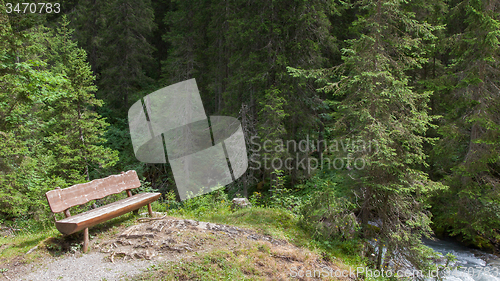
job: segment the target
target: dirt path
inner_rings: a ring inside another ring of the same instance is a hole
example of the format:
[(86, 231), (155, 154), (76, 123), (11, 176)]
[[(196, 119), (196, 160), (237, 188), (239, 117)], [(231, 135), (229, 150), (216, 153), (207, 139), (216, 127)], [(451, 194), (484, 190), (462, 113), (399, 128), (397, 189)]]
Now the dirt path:
[(90, 253), (83, 254), (79, 251), (59, 257), (52, 257), (48, 255), (43, 261), (32, 264), (13, 264), (8, 272), (0, 273), (0, 280), (134, 280), (134, 276), (142, 273), (152, 266), (162, 262), (186, 259), (204, 253), (223, 248), (232, 250), (243, 249), (249, 246), (249, 243), (260, 242), (268, 244), (276, 250), (286, 254), (275, 256), (280, 262), (289, 264), (295, 262), (292, 254), (288, 258), (286, 253), (305, 250), (296, 247), (282, 240), (278, 240), (266, 235), (261, 235), (251, 230), (225, 225), (168, 217), (146, 218), (140, 219), (138, 224), (128, 227), (120, 233), (101, 240), (97, 239), (92, 240), (90, 245), (91, 249)]
[(66, 281), (79, 280), (121, 280), (135, 276), (145, 270), (156, 262), (144, 260), (123, 261), (123, 260), (114, 261), (114, 263), (109, 262), (106, 254), (97, 252), (78, 256), (77, 255), (55, 259), (43, 265), (24, 276), (18, 276), (19, 279), (12, 280), (41, 280), (46, 281), (61, 280)]

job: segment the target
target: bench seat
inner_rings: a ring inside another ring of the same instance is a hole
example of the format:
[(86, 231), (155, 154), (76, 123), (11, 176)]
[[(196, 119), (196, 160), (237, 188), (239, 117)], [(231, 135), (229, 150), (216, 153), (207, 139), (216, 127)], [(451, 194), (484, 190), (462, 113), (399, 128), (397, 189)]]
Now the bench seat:
[(141, 193), (100, 207), (86, 212), (65, 218), (56, 222), (57, 229), (62, 233), (67, 235), (71, 234), (121, 215), (136, 210), (145, 205), (154, 202), (160, 197), (161, 193)]
[[(95, 179), (89, 182), (77, 184), (67, 188), (62, 189), (58, 187), (53, 190), (48, 191), (45, 195), (48, 201), (50, 208), (54, 214), (63, 212), (66, 218), (55, 222), (57, 228), (62, 234), (67, 235), (83, 230), (83, 253), (87, 252), (89, 244), (89, 233), (88, 228), (95, 225), (135, 210), (147, 205), (149, 215), (153, 217), (151, 203), (157, 200), (161, 195), (161, 193), (143, 193), (132, 196), (131, 190), (140, 187), (141, 183), (135, 170), (130, 170), (116, 175), (111, 175), (105, 178)], [(88, 203), (93, 200), (97, 200), (113, 194), (117, 194), (125, 191), (128, 197), (110, 204), (73, 216), (71, 217), (70, 208)]]

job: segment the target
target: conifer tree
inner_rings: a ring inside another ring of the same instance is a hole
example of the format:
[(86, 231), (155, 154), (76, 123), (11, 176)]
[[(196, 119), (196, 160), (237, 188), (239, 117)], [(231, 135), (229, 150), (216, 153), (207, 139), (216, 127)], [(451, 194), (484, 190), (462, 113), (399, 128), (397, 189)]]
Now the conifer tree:
[(54, 175), (67, 179), (69, 183), (85, 180), (90, 180), (90, 169), (98, 169), (107, 167), (114, 164), (117, 160), (116, 152), (103, 146), (103, 135), (108, 124), (93, 110), (103, 104), (101, 100), (95, 98), (96, 88), (94, 84), (95, 78), (86, 59), (86, 52), (82, 49), (77, 47), (77, 43), (72, 40), (73, 30), (68, 29), (69, 21), (64, 17), (56, 30), (52, 30), (41, 28), (43, 32), (37, 38), (38, 43), (46, 47), (45, 57), (50, 64), (53, 71), (65, 76), (69, 83), (65, 86), (65, 92), (53, 99), (46, 102), (42, 114), (45, 122), (44, 137), (47, 147), (60, 163), (51, 171)]
[(151, 63), (153, 49), (148, 39), (151, 34), (154, 27), (154, 14), (149, 0), (144, 1), (140, 0), (129, 0), (125, 1), (115, 0), (107, 3), (104, 9), (104, 16), (105, 22), (100, 32), (99, 41), (100, 47), (99, 56), (97, 64), (100, 68), (99, 91), (99, 97), (103, 97), (114, 109), (119, 109), (115, 113), (121, 117), (125, 117), (133, 94), (146, 87), (154, 81), (145, 75), (145, 67)]
[(453, 60), (448, 67), (449, 72), (441, 77), (438, 84), (441, 88), (443, 118), (439, 129), (442, 139), (433, 151), (433, 158), (436, 165), (436, 172), (450, 188), (446, 191), (437, 195), (433, 203), (433, 211), (436, 215), (436, 225), (440, 232), (445, 230), (452, 236), (458, 235), (462, 240), (480, 247), (492, 247), (500, 242), (500, 158), (500, 12), (500, 8), (496, 1), (473, 0), (456, 2), (450, 12), (448, 20), (451, 23), (462, 22), (450, 28), (450, 47)]
[[(251, 2), (238, 2), (222, 0), (208, 1), (192, 0), (188, 1), (175, 1), (175, 8), (167, 17), (170, 30), (164, 38), (170, 42), (172, 47), (169, 57), (164, 66), (164, 77), (176, 82), (189, 78), (196, 78), (208, 113), (214, 113), (237, 116), (244, 103), (249, 107), (248, 114), (252, 120), (257, 120), (262, 143), (269, 139), (305, 138), (305, 132), (316, 125), (311, 113), (321, 103), (313, 89), (297, 87), (299, 82), (288, 75), (286, 67), (290, 66), (306, 68), (320, 67), (324, 61), (322, 51), (333, 47), (333, 40), (328, 34), (329, 24), (327, 16), (332, 6), (320, 1), (299, 2), (262, 0)], [(269, 157), (283, 158), (284, 154), (274, 154)], [(271, 170), (265, 171), (268, 176)]]
[(424, 61), (421, 46), (423, 40), (435, 37), (432, 33), (436, 28), (426, 23), (417, 21), (410, 5), (405, 1), (357, 1), (354, 6), (360, 13), (352, 27), (358, 34), (356, 38), (348, 40), (349, 46), (343, 50), (344, 63), (333, 68), (313, 71), (290, 70), (294, 76), (315, 77), (319, 82), (329, 81), (321, 90), (333, 93), (336, 100), (333, 115), (335, 123), (333, 128), (338, 139), (350, 144), (346, 154), (348, 180), (352, 182), (352, 194), (358, 204), (357, 216), (362, 228), (361, 233), (364, 238), (370, 240), (364, 252), (371, 260), (377, 269), (390, 262), (409, 263), (418, 268), (426, 268), (431, 264), (424, 258), (431, 252), (421, 245), (421, 236), (430, 234), (430, 217), (425, 208), (425, 199), (429, 191), (440, 186), (429, 180), (420, 167), (425, 164), (424, 143), (430, 140), (424, 136), (433, 118), (428, 113), (427, 103), (432, 92), (417, 92), (411, 87), (407, 71), (420, 67)]
[[(25, 29), (25, 23), (20, 22), (18, 17), (9, 17), (3, 8), (0, 11), (0, 216), (10, 218), (23, 214), (28, 215), (38, 215), (44, 211), (44, 204), (43, 195), (47, 188), (53, 188), (52, 184), (61, 182), (47, 176), (47, 168), (56, 165), (54, 158), (49, 154), (42, 152), (44, 144), (41, 139), (40, 133), (43, 129), (43, 123), (40, 118), (40, 109), (45, 101), (55, 98), (64, 91), (64, 86), (68, 81), (61, 75), (50, 70), (46, 62), (33, 55), (40, 50), (38, 45), (33, 45), (33, 35)], [(4, 2), (0, 0), (0, 6), (5, 7)]]
[[(168, 51), (168, 59), (162, 63), (162, 73), (163, 79), (167, 85), (176, 83), (193, 78), (197, 78), (197, 84), (203, 84), (203, 62), (207, 60), (213, 60), (214, 58), (202, 53), (202, 50), (207, 48), (205, 41), (207, 24), (206, 20), (209, 12), (206, 8), (204, 1), (196, 0), (180, 1), (172, 1), (172, 10), (168, 11), (164, 19), (165, 24), (169, 27), (167, 32), (163, 36), (163, 40), (169, 43), (170, 47)], [(203, 58), (204, 54), (207, 58)]]
[(92, 0), (85, 0), (81, 1), (78, 1), (78, 4), (70, 16), (71, 21), (71, 25), (75, 30), (73, 37), (78, 43), (80, 48), (86, 49), (88, 61), (91, 65), (92, 71), (96, 74), (100, 72), (101, 65), (104, 63), (101, 59), (103, 49), (105, 46), (102, 41), (103, 33), (106, 31), (105, 26), (106, 21), (105, 14), (106, 3), (102, 1)]

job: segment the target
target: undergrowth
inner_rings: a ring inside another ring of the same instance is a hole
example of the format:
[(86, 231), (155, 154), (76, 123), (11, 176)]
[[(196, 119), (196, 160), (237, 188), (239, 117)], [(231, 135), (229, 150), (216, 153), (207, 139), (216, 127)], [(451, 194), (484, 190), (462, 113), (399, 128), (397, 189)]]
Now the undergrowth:
[[(333, 174), (323, 172), (317, 174), (309, 180), (292, 188), (286, 188), (285, 180), (279, 181), (277, 186), (268, 193), (254, 192), (249, 198), (252, 208), (235, 208), (232, 204), (232, 200), (223, 188), (180, 202), (176, 201), (176, 196), (172, 191), (167, 193), (163, 200), (152, 203), (153, 211), (165, 213), (170, 216), (230, 225), (252, 229), (263, 235), (270, 235), (275, 238), (285, 240), (299, 247), (306, 248), (319, 255), (324, 259), (343, 266), (364, 267), (366, 262), (359, 254), (361, 241), (352, 236), (341, 236), (342, 232), (325, 232), (324, 225), (317, 223), (321, 216), (326, 216), (330, 221), (340, 225), (342, 218), (349, 218), (349, 213), (342, 213), (342, 206), (334, 201), (332, 206), (337, 204), (340, 209), (321, 213), (317, 195), (326, 190), (332, 191), (324, 196), (343, 196), (334, 192), (337, 180)], [(24, 254), (35, 246), (41, 245), (53, 255), (69, 251), (61, 246), (65, 240), (55, 228), (53, 221), (36, 221), (30, 218), (13, 221), (9, 226), (20, 230), (6, 237), (0, 237), (0, 244), (7, 244), (7, 247), (0, 248), (0, 261)], [(187, 262), (176, 265), (167, 265), (160, 270), (161, 274), (167, 271), (177, 276), (194, 277), (205, 280), (222, 272), (227, 280), (244, 280), (248, 274), (245, 270), (253, 271), (249, 258), (222, 251), (207, 253), (195, 262)], [(117, 234), (117, 226), (133, 225), (137, 217), (130, 213), (90, 228), (91, 239), (95, 236), (102, 238)], [(81, 236), (70, 244), (70, 251), (80, 250), (78, 247)], [(357, 227), (354, 223), (348, 227)], [(277, 174), (279, 180), (282, 174)], [(257, 273), (256, 278), (261, 278)]]

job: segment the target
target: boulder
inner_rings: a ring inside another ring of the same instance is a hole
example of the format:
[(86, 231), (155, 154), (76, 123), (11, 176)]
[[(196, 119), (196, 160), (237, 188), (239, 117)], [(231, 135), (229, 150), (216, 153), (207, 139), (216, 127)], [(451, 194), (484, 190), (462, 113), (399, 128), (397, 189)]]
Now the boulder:
[(233, 198), (232, 203), (233, 210), (234, 209), (248, 208), (251, 207), (251, 203), (249, 202), (247, 198)]

